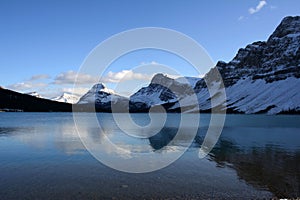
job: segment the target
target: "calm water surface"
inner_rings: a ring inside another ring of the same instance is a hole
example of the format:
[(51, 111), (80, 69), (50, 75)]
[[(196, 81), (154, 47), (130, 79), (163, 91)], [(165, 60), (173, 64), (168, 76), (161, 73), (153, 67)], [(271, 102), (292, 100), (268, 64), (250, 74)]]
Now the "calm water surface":
[[(143, 174), (133, 174), (117, 171), (102, 164), (87, 151), (78, 136), (75, 127), (72, 113), (0, 113), (0, 199), (162, 199), (259, 199), (277, 197), (300, 197), (300, 116), (227, 115), (225, 125), (221, 136), (215, 148), (203, 159), (198, 159), (198, 153), (210, 119), (209, 115), (201, 114), (200, 127), (194, 141), (182, 157), (167, 167), (157, 171)], [(138, 153), (141, 146), (148, 151), (159, 153), (161, 149), (168, 148), (169, 151), (174, 151), (182, 145), (178, 143), (170, 143), (176, 132), (180, 118), (178, 114), (170, 114), (165, 127), (157, 134), (148, 139), (134, 138), (125, 134), (117, 128), (111, 114), (97, 114), (99, 121), (112, 141), (129, 146)], [(101, 145), (102, 137), (99, 133), (87, 128), (86, 133), (95, 143)], [(142, 125), (149, 123), (149, 117), (145, 114), (133, 114), (133, 120)], [(91, 114), (82, 113), (83, 120), (88, 120)], [(190, 129), (186, 128), (187, 135)]]

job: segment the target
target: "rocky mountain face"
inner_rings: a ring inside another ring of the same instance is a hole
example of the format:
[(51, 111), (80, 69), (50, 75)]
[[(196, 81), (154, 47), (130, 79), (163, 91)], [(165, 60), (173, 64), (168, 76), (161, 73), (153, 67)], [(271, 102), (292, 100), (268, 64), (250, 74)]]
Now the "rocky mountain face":
[[(128, 110), (128, 103), (130, 112), (145, 112), (154, 107), (161, 105), (169, 112), (190, 112), (209, 111), (213, 108), (217, 108), (223, 110), (227, 108), (227, 112), (232, 113), (267, 113), (271, 114), (286, 113), (300, 113), (300, 16), (295, 17), (285, 17), (267, 41), (254, 42), (239, 50), (233, 60), (227, 63), (221, 61), (205, 75), (203, 79), (193, 78), (185, 78), (173, 79), (161, 74), (155, 75), (149, 85), (140, 89), (129, 98), (129, 103), (127, 98), (109, 92), (102, 84), (97, 84), (85, 95), (80, 99), (79, 104), (88, 103), (95, 103), (97, 107), (111, 112), (110, 103), (119, 104)], [(212, 105), (212, 100), (220, 98), (220, 92), (222, 88), (226, 90), (226, 99), (217, 101), (219, 104)], [(207, 82), (213, 91), (208, 90)], [(197, 97), (196, 100), (192, 98), (195, 93)]]
[[(226, 90), (228, 112), (253, 113), (267, 113), (272, 114), (288, 112), (300, 112), (300, 64), (300, 16), (295, 17), (285, 17), (267, 41), (259, 42), (255, 42), (239, 50), (237, 54), (232, 61), (228, 63), (222, 62), (218, 62), (216, 67), (219, 71), (223, 79)], [(201, 98), (201, 90), (206, 87), (200, 80), (195, 87), (195, 90), (199, 92), (199, 98)], [(211, 74), (208, 72), (207, 77)]]
[(249, 77), (253, 80), (262, 79), (269, 83), (280, 80), (284, 80), (289, 77), (293, 77), (300, 78), (300, 72), (299, 68), (300, 60), (300, 16), (295, 17), (285, 17), (280, 24), (269, 38), (267, 41), (260, 42), (255, 42), (239, 50), (237, 54), (232, 61), (228, 63), (222, 62), (218, 62), (217, 67), (223, 77), (226, 88), (227, 87), (232, 85), (242, 78)]

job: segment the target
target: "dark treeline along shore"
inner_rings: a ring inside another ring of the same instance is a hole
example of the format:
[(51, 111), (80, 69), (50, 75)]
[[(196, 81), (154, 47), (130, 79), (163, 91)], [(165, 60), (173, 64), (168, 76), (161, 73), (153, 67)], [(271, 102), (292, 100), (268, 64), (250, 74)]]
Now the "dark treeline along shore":
[(12, 112), (16, 111), (31, 112), (71, 112), (72, 110), (72, 106), (71, 104), (58, 102), (46, 99), (35, 97), (27, 94), (23, 94), (9, 90), (1, 88), (0, 89), (0, 110), (3, 111), (12, 111)]

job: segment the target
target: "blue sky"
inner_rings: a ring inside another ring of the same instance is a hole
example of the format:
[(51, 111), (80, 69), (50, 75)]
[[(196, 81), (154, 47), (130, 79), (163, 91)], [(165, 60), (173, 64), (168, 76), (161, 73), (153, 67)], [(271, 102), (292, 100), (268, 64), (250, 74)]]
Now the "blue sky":
[[(52, 96), (64, 91), (71, 91), (72, 86), (71, 82), (82, 63), (91, 50), (101, 42), (113, 35), (129, 29), (144, 27), (160, 27), (172, 29), (183, 33), (194, 39), (205, 48), (215, 63), (219, 60), (230, 61), (239, 49), (254, 41), (266, 40), (283, 18), (289, 15), (299, 15), (300, 0), (234, 0), (230, 1), (202, 0), (177, 1), (173, 0), (139, 0), (116, 1), (112, 0), (86, 1), (81, 0), (69, 1), (64, 0), (60, 1), (0, 0), (0, 23), (1, 29), (0, 46), (1, 86), (23, 92), (36, 91)], [(157, 51), (142, 51), (122, 59), (115, 63), (109, 70), (112, 77), (143, 63), (149, 63), (154, 62), (172, 66), (181, 74), (185, 76), (199, 76), (194, 70), (183, 61), (165, 53)], [(81, 93), (86, 89), (87, 85), (82, 85)], [(108, 86), (113, 87), (113, 82), (107, 81)]]

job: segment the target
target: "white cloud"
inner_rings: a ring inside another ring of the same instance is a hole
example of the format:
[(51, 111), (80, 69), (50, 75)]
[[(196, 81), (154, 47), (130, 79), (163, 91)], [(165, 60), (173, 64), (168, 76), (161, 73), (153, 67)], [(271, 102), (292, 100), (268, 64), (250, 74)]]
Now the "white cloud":
[(248, 10), (250, 14), (253, 14), (258, 12), (268, 3), (264, 0), (261, 0), (256, 7), (257, 8), (250, 7), (252, 8), (248, 8), (250, 9)]
[(160, 64), (159, 63), (155, 61), (151, 61), (151, 64), (156, 65)]
[(100, 81), (106, 83), (115, 83), (127, 81), (132, 80), (151, 80), (151, 79), (153, 76), (153, 74), (150, 75), (148, 74), (137, 73), (131, 70), (123, 70), (119, 72), (108, 72), (106, 76), (101, 77)]
[(76, 84), (89, 84), (98, 82), (98, 81), (97, 77), (87, 74), (79, 73), (72, 71), (66, 71), (68, 72), (64, 72), (56, 76), (53, 83), (58, 85), (73, 84), (74, 84), (76, 80)]
[(85, 94), (90, 88), (84, 87), (78, 87), (76, 88), (63, 88), (61, 89), (61, 93), (62, 93), (64, 92), (73, 94), (81, 96)]
[(16, 83), (6, 86), (9, 89), (21, 92), (31, 91), (30, 92), (39, 90), (40, 89), (44, 88), (48, 86), (48, 83), (41, 81), (42, 80), (49, 79), (50, 77), (49, 75), (45, 74), (37, 74), (39, 75), (34, 75), (28, 79), (25, 79), (25, 81)]
[(40, 88), (46, 87), (48, 85), (45, 83), (37, 83), (29, 81), (25, 81), (27, 82), (23, 82), (12, 84), (13, 85), (8, 85), (7, 88), (10, 89), (18, 91), (35, 91)]
[[(28, 79), (25, 79), (25, 81), (5, 86), (9, 89), (24, 93), (25, 92), (31, 92), (35, 91), (39, 93), (43, 96), (47, 98), (55, 97), (60, 95), (64, 92), (71, 93), (82, 96), (84, 94), (91, 88), (93, 84), (100, 82), (109, 83), (112, 90), (115, 84), (116, 83), (120, 83), (130, 81), (125, 84), (119, 84), (118, 89), (124, 93), (131, 94), (133, 90), (137, 89), (136, 87), (140, 88), (141, 84), (144, 86), (149, 84), (151, 80), (156, 72), (151, 72), (147, 73), (143, 72), (137, 72), (133, 70), (121, 70), (123, 71), (115, 72), (110, 71), (102, 77), (95, 77), (97, 76), (82, 73), (78, 73), (74, 71), (63, 72), (52, 78), (49, 75), (43, 74), (34, 75)], [(169, 77), (174, 79), (180, 77), (177, 75), (173, 75), (164, 73)], [(77, 78), (77, 89), (72, 87)], [(154, 60), (149, 64), (157, 64)]]
[(155, 61), (150, 61), (152, 62), (142, 62), (139, 64), (144, 65), (157, 65), (161, 64)]
[(53, 83), (57, 85), (58, 85), (74, 84), (76, 80), (76, 84), (80, 85), (93, 84), (98, 82), (109, 83), (115, 83), (122, 82), (130, 80), (151, 80), (151, 79), (153, 75), (144, 74), (140, 73), (135, 73), (134, 71), (130, 70), (121, 70), (123, 71), (115, 72), (109, 71), (107, 74), (99, 78), (96, 78), (98, 77), (87, 74), (79, 73), (72, 71), (64, 72), (56, 76)]
[(51, 77), (49, 75), (45, 74), (37, 74), (39, 75), (34, 75), (28, 80), (31, 81), (42, 80), (46, 79), (50, 79)]
[(244, 19), (244, 16), (240, 16), (238, 19), (238, 21), (240, 21)]

